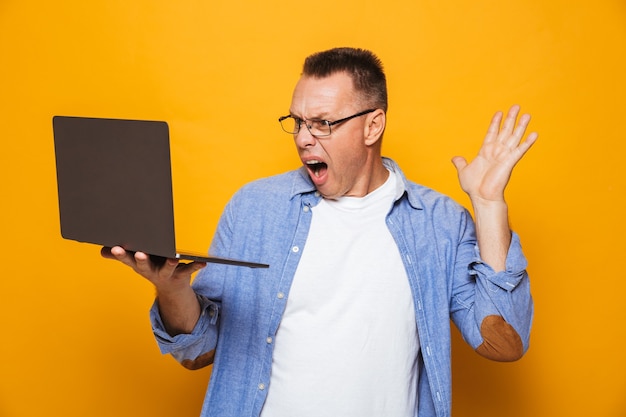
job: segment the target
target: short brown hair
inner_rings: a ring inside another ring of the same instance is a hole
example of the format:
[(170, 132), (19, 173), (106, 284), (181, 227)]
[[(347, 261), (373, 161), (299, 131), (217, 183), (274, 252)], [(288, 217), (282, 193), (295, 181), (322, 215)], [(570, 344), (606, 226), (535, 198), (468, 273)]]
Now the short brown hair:
[(376, 55), (368, 50), (356, 48), (343, 47), (315, 53), (307, 57), (304, 62), (302, 75), (318, 78), (326, 77), (339, 72), (344, 72), (352, 78), (354, 89), (362, 95), (367, 104), (387, 111), (388, 105), (386, 79), (382, 63)]

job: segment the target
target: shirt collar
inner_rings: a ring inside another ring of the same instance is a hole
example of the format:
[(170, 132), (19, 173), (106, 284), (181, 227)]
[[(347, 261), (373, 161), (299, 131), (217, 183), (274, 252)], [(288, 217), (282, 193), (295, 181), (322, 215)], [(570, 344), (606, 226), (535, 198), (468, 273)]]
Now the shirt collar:
[(413, 208), (422, 210), (423, 206), (417, 195), (417, 193), (411, 192), (411, 188), (409, 182), (400, 168), (396, 162), (389, 158), (383, 157), (383, 163), (386, 168), (395, 173), (398, 179), (396, 182), (396, 193), (395, 200), (397, 201), (401, 199), (405, 194), (409, 203)]
[[(399, 180), (396, 183), (396, 193), (395, 200), (399, 201), (406, 193), (409, 204), (416, 209), (422, 209), (423, 205), (415, 193), (411, 193), (408, 181), (399, 167), (396, 162), (391, 159), (386, 157), (382, 157), (382, 160), (385, 167), (396, 174)], [(294, 198), (296, 196), (311, 193), (315, 193), (316, 189), (307, 172), (305, 167), (300, 167), (296, 172), (292, 185), (290, 198)], [(317, 192), (316, 197), (321, 198)]]

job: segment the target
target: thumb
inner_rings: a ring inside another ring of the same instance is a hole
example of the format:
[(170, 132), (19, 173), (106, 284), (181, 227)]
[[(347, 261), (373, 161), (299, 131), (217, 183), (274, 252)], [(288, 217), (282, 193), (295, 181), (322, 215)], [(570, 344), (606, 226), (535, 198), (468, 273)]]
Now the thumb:
[(191, 272), (192, 274), (198, 271), (206, 266), (206, 262), (202, 262), (196, 261), (192, 263), (192, 270)]
[(455, 156), (451, 160), (455, 167), (457, 171), (458, 172), (459, 172), (465, 168), (468, 164), (465, 158), (461, 156)]
[(206, 266), (206, 262), (194, 261), (193, 262), (185, 263), (181, 263), (175, 268), (181, 273), (187, 275), (193, 275), (193, 274)]

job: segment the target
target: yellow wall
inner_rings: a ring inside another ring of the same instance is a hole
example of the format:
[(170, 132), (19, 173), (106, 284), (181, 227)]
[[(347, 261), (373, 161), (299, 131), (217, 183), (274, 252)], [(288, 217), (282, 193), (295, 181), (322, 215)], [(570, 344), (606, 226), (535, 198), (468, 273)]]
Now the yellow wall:
[(277, 173), (299, 165), (289, 137), (280, 131), (276, 118), (286, 112), (303, 57), (319, 49), (347, 45), (371, 48), (385, 61), (392, 100), (384, 153), (397, 159), (410, 177), (467, 202), (458, 187), (450, 158), (458, 153), (469, 157), (476, 151), (492, 113), (518, 101), (532, 115), (541, 139), (515, 172), (508, 194), (513, 226), (521, 235), (529, 258), (537, 309), (529, 354), (515, 364), (492, 363), (477, 357), (454, 336), (454, 404), (456, 417), (589, 416), (626, 416), (626, 330), (624, 248), (626, 192), (624, 115), (626, 111), (626, 3), (622, 0), (583, 2), (565, 0), (473, 1), (393, 0), (387, 2), (322, 0), (308, 3), (274, 0), (264, 2), (115, 0), (45, 2), (6, 0), (0, 1), (0, 166), (2, 170), (2, 277), (0, 281), (0, 417), (39, 416), (197, 416), (210, 370), (189, 372), (158, 352), (148, 327), (147, 312), (154, 294), (150, 285), (115, 263), (99, 259), (98, 247), (61, 240), (59, 231), (51, 119), (56, 114), (169, 120), (173, 139), (176, 221), (184, 247), (205, 250), (223, 205), (237, 188), (253, 178)]

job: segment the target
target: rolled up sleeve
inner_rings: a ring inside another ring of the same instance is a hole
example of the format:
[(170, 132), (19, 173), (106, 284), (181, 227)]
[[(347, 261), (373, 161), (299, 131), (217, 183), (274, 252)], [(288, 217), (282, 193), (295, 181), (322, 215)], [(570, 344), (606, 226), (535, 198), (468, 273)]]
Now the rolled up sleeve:
[(172, 336), (168, 334), (162, 321), (159, 312), (157, 303), (155, 302), (150, 311), (150, 318), (154, 335), (160, 350), (162, 354), (170, 354), (185, 367), (191, 369), (197, 369), (203, 367), (212, 363), (213, 355), (217, 342), (218, 336), (219, 312), (219, 304), (201, 295), (197, 295), (201, 308), (201, 312), (199, 320), (191, 333)]
[(470, 345), (480, 354), (491, 359), (505, 361), (515, 360), (520, 358), (528, 348), (533, 314), (533, 301), (531, 296), (529, 278), (526, 271), (527, 261), (523, 254), (518, 234), (513, 233), (504, 271), (496, 272), (487, 264), (482, 261), (477, 245), (474, 249), (474, 258), (469, 264), (468, 275), (474, 289), (470, 292), (457, 293), (455, 299), (462, 308), (457, 308), (454, 316), (455, 322)]
[(505, 270), (497, 273), (487, 264), (482, 261), (477, 244), (475, 247), (475, 258), (471, 265), (471, 270), (474, 275), (485, 277), (493, 284), (506, 291), (512, 291), (523, 281), (526, 276), (527, 261), (523, 254), (519, 237), (516, 233), (513, 232), (510, 246), (508, 251)]

